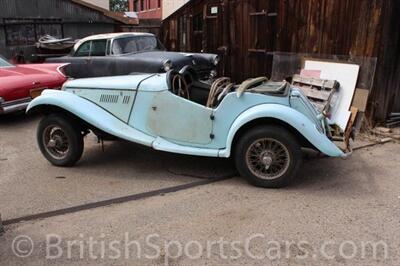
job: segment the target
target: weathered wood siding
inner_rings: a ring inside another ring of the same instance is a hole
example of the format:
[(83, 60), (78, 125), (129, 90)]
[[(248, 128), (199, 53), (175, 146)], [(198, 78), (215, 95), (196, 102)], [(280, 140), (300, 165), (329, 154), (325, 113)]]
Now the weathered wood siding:
[[(225, 75), (229, 75), (239, 81), (252, 76), (270, 74), (272, 57), (268, 53), (273, 51), (373, 57), (378, 58), (375, 80), (371, 93), (368, 116), (375, 121), (383, 121), (389, 112), (400, 112), (400, 45), (399, 41), (400, 31), (400, 1), (395, 0), (252, 0), (193, 0), (164, 21), (162, 28), (164, 42), (169, 49), (185, 51), (201, 51), (217, 53), (224, 57), (224, 65), (221, 69)], [(202, 14), (203, 22), (202, 29), (193, 30), (194, 17)], [(218, 7), (218, 14), (210, 14), (211, 7)], [(186, 27), (178, 27), (184, 23)], [(182, 38), (187, 39), (183, 43)], [(183, 28), (184, 32), (178, 30)]]

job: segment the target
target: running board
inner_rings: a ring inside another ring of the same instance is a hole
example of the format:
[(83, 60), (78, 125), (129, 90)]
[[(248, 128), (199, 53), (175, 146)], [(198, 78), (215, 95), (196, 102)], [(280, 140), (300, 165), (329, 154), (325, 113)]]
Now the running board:
[(210, 157), (218, 157), (219, 153), (219, 149), (208, 149), (192, 147), (185, 146), (174, 143), (171, 142), (160, 137), (158, 137), (152, 142), (152, 147), (156, 150), (164, 151), (174, 153), (199, 156)]

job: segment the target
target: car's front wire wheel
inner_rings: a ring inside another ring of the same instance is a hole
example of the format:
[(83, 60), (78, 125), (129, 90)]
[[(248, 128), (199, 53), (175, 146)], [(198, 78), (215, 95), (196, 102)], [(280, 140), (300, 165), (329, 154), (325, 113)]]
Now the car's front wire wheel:
[(37, 133), (37, 139), (39, 147), (42, 153), (48, 161), (57, 166), (72, 166), (79, 160), (82, 155), (84, 145), (82, 132), (75, 126), (73, 121), (64, 115), (60, 114), (53, 114), (43, 118), (40, 122)]
[(284, 128), (279, 126), (263, 126), (254, 128), (243, 134), (236, 144), (235, 155), (235, 160), (236, 166), (241, 175), (245, 177), (252, 184), (260, 187), (275, 188), (282, 187), (288, 184), (294, 177), (300, 165), (302, 156), (301, 149), (296, 138), (288, 131)]

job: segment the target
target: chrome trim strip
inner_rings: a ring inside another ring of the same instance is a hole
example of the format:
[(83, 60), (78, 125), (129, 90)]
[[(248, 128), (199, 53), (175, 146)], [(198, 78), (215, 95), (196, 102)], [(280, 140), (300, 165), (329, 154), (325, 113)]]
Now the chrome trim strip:
[(63, 64), (57, 67), (57, 69), (56, 69), (58, 73), (62, 76), (66, 78), (68, 78), (68, 77), (64, 72), (63, 74), (62, 69), (69, 65), (70, 65), (70, 63), (67, 63)]
[(0, 114), (6, 114), (18, 111), (25, 110), (29, 104), (32, 99), (30, 98), (24, 98), (22, 99), (11, 101), (0, 103)]

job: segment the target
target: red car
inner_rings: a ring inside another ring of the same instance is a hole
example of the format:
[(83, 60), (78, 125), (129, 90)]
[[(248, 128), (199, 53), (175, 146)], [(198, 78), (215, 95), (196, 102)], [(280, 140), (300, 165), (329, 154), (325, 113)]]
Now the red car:
[(13, 65), (0, 56), (0, 115), (9, 113), (25, 109), (31, 100), (39, 95), (45, 89), (60, 89), (63, 84), (67, 79), (67, 77), (63, 71), (64, 67), (69, 64), (35, 64)]

